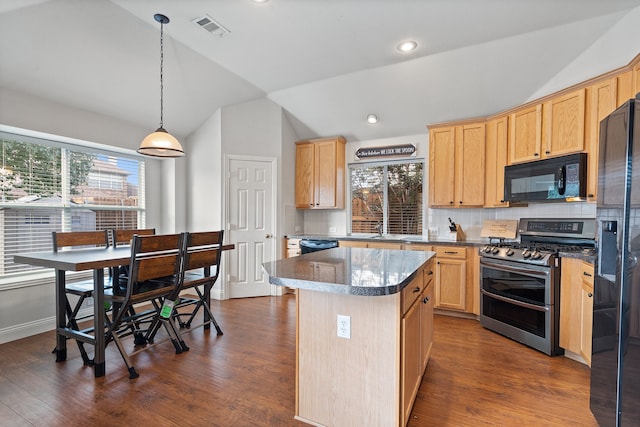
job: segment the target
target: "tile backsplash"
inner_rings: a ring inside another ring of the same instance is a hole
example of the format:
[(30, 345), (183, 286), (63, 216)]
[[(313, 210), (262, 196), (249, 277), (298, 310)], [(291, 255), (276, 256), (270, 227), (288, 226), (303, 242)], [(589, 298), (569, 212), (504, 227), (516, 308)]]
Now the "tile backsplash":
[[(461, 226), (468, 240), (476, 240), (481, 239), (480, 235), (484, 219), (554, 218), (596, 218), (596, 203), (576, 202), (574, 203), (551, 203), (531, 204), (526, 207), (522, 207), (487, 209), (480, 208), (474, 209), (428, 209), (423, 234), (427, 235), (429, 229), (436, 230), (440, 233), (448, 233), (448, 217)], [(347, 210), (305, 210), (304, 215), (304, 228), (302, 232), (307, 234), (345, 235), (347, 231)]]

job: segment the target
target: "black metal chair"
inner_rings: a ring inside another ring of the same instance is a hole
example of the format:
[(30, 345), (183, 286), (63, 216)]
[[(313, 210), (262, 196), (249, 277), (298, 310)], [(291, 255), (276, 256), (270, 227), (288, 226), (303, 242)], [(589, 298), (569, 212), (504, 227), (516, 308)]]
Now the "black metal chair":
[[(52, 232), (52, 246), (54, 253), (60, 250), (88, 248), (108, 248), (109, 244), (109, 238), (107, 230), (100, 231)], [(92, 277), (90, 279), (65, 283), (67, 323), (67, 327), (76, 330), (80, 330), (78, 323), (78, 314), (85, 300), (93, 296), (94, 285)], [(84, 347), (84, 343), (80, 341), (76, 340), (84, 363), (86, 365), (93, 365), (93, 360), (88, 355)], [(72, 308), (68, 295), (74, 295), (77, 299), (75, 304)]]
[[(178, 321), (181, 328), (190, 328), (194, 319), (201, 308), (203, 309), (203, 322), (195, 327), (203, 326), (208, 330), (213, 323), (218, 335), (222, 335), (223, 333), (210, 308), (210, 298), (211, 290), (218, 278), (220, 271), (220, 265), (224, 232), (218, 231), (185, 233), (184, 244), (184, 253), (182, 285), (178, 291), (182, 293), (176, 296), (174, 316)], [(196, 291), (197, 299), (183, 294), (186, 289)], [(186, 317), (186, 321), (181, 320)]]
[[(126, 351), (123, 341), (124, 337), (131, 335), (142, 337), (148, 336), (149, 328), (145, 330), (140, 329), (140, 325), (145, 324), (152, 325), (156, 323), (164, 327), (178, 354), (189, 349), (182, 339), (171, 318), (173, 307), (168, 298), (175, 294), (180, 285), (182, 258), (183, 234), (170, 234), (172, 235), (133, 236), (128, 278), (124, 287), (121, 282), (105, 294), (105, 300), (112, 304), (111, 318), (107, 317), (107, 342), (114, 341), (127, 367), (131, 379), (139, 377), (129, 356), (145, 349), (135, 349), (130, 354)], [(142, 312), (132, 311), (133, 305), (150, 302), (151, 308)]]

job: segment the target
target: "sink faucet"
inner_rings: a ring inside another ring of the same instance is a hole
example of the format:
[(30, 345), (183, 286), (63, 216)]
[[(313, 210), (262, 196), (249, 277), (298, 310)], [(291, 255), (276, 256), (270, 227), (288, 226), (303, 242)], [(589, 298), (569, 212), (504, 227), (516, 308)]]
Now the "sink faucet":
[(383, 223), (379, 221), (375, 227), (375, 228), (377, 231), (379, 236), (382, 236), (383, 227)]

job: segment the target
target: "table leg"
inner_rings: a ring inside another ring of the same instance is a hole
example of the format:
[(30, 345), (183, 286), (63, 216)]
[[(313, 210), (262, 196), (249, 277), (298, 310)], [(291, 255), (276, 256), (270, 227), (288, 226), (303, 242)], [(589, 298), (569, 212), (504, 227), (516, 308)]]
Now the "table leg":
[(56, 322), (57, 326), (56, 341), (56, 347), (55, 351), (56, 355), (56, 362), (61, 362), (67, 359), (66, 337), (58, 332), (66, 327), (67, 325), (65, 277), (65, 270), (55, 270), (56, 292)]
[[(204, 329), (206, 330), (211, 328), (211, 318), (208, 311), (205, 306), (203, 315)], [(210, 306), (210, 297), (212, 285), (205, 285), (204, 288), (203, 298), (207, 305)], [(205, 277), (210, 275), (211, 267), (205, 267), (204, 272)]]
[(95, 377), (100, 377), (105, 375), (105, 320), (104, 295), (104, 269), (100, 268), (95, 270), (93, 279), (94, 283), (94, 299), (95, 303), (94, 308), (94, 320), (95, 342), (94, 369), (94, 373)]

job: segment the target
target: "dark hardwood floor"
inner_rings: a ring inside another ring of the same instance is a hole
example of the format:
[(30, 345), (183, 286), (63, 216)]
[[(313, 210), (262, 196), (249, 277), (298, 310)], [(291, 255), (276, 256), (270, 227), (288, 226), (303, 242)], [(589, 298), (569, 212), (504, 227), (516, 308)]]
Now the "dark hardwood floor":
[[(140, 378), (131, 381), (114, 345), (107, 346), (107, 376), (95, 380), (91, 368), (84, 367), (76, 346), (69, 341), (69, 357), (65, 363), (55, 363), (51, 350), (55, 335), (51, 332), (0, 345), (0, 426), (101, 426), (105, 425), (206, 426), (305, 426), (293, 419), (295, 386), (295, 296), (283, 296), (220, 301), (213, 301), (213, 309), (224, 331), (223, 337), (198, 329), (184, 336), (192, 350), (177, 356), (168, 341), (133, 357)], [(588, 408), (589, 369), (574, 361), (560, 357), (552, 358), (482, 328), (477, 321), (440, 316), (435, 317), (435, 346), (409, 422), (409, 426), (430, 426), (527, 425), (538, 426), (597, 425)]]

